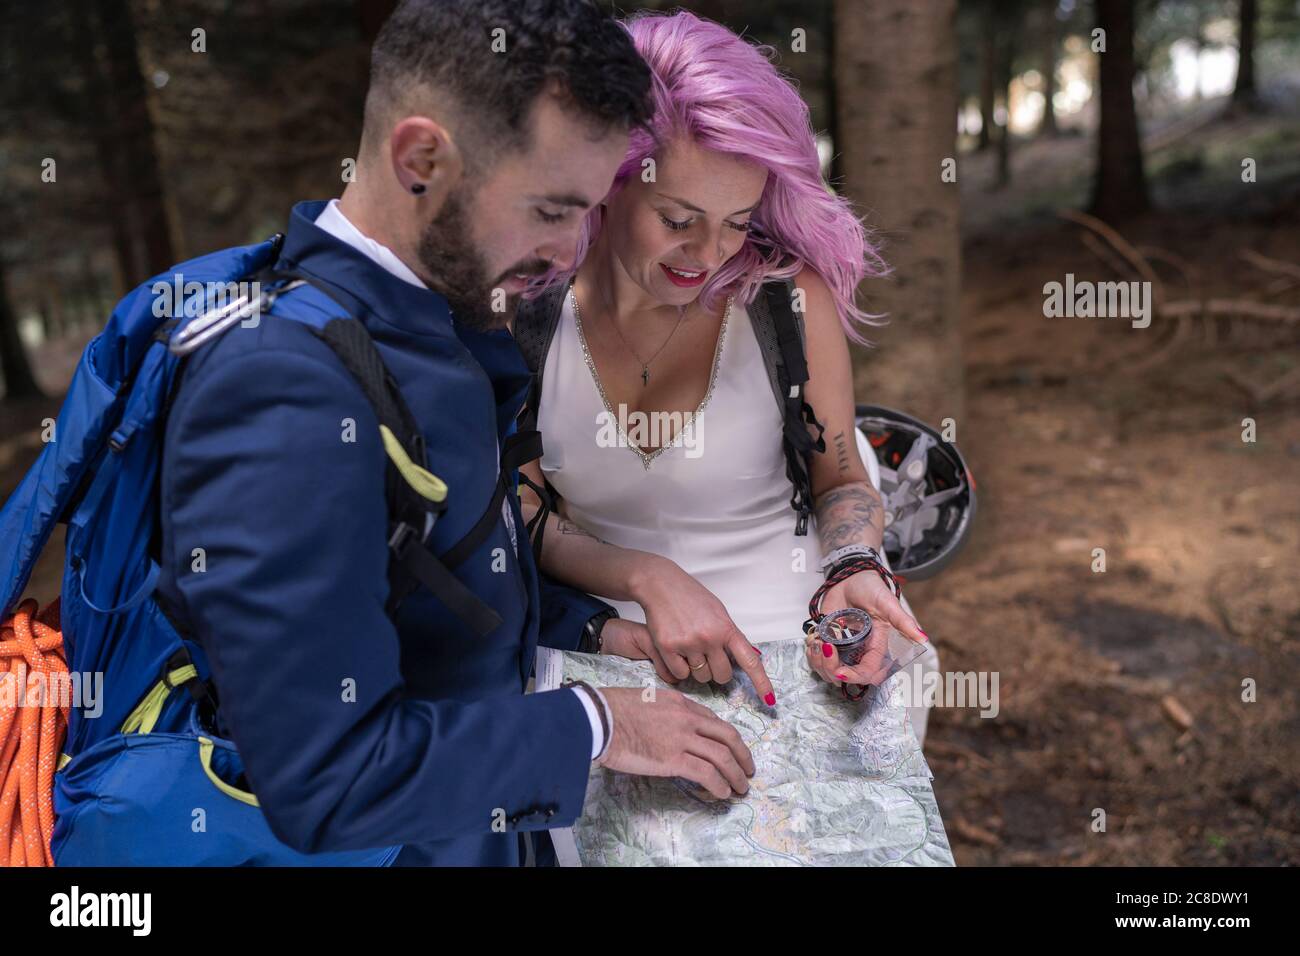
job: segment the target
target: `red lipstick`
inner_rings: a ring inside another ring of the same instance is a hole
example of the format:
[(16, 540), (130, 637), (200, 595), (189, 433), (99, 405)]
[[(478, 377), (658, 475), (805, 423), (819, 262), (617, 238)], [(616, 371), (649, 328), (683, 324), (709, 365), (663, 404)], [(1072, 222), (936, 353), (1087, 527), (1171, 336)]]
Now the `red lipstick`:
[[(664, 264), (661, 263), (661, 268), (666, 276), (674, 285), (682, 287), (692, 287), (700, 285), (705, 281), (708, 276), (708, 271), (700, 271), (697, 275), (690, 277), (683, 275)], [(696, 271), (694, 270), (683, 270), (690, 272)]]

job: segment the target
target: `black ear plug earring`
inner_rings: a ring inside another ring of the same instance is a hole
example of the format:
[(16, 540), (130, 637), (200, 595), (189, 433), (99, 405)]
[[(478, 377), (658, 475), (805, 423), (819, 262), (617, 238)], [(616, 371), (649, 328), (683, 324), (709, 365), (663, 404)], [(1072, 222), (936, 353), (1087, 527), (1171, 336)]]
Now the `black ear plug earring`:
[(423, 194), (427, 187), (421, 183), (415, 183), (410, 188), (412, 193), (418, 195)]

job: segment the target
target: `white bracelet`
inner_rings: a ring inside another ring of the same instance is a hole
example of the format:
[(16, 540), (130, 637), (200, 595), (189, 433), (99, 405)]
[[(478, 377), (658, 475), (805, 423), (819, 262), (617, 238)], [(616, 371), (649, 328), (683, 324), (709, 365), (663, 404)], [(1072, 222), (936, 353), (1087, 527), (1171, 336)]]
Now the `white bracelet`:
[(866, 545), (858, 544), (851, 544), (834, 550), (825, 556), (821, 564), (821, 570), (824, 575), (830, 571), (834, 566), (846, 558), (860, 556), (870, 558), (883, 565), (885, 563), (883, 557), (876, 549)]

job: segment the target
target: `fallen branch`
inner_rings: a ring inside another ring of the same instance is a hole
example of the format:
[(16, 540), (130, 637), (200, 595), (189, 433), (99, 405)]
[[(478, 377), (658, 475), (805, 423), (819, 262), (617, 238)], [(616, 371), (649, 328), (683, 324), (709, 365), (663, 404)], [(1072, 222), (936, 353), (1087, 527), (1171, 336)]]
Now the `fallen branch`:
[(1166, 695), (1160, 702), (1163, 715), (1176, 727), (1182, 731), (1187, 731), (1195, 724), (1194, 718), (1188, 709), (1173, 695)]
[(1300, 383), (1300, 365), (1281, 375), (1271, 383), (1260, 385), (1242, 377), (1230, 370), (1222, 373), (1223, 377), (1241, 389), (1258, 405), (1262, 405), (1276, 397), (1285, 393), (1292, 387)]
[(1080, 238), (1082, 243), (1108, 267), (1117, 275), (1127, 278), (1133, 272), (1127, 262), (1120, 257), (1107, 245), (1090, 232), (1084, 232)]
[[(1146, 344), (1143, 348), (1118, 360), (1131, 371), (1145, 369), (1168, 359), (1187, 340), (1192, 323), (1184, 320), (1201, 319), (1206, 344), (1213, 347), (1218, 338), (1214, 318), (1253, 319), (1285, 324), (1300, 323), (1300, 308), (1245, 299), (1186, 299), (1166, 303), (1164, 286), (1151, 261), (1163, 262), (1176, 270), (1191, 291), (1194, 269), (1187, 261), (1167, 251), (1150, 246), (1136, 247), (1114, 228), (1098, 218), (1076, 210), (1065, 209), (1057, 212), (1060, 217), (1085, 227), (1088, 231), (1081, 236), (1082, 243), (1117, 274), (1123, 276), (1130, 270), (1151, 285), (1151, 309), (1157, 318), (1172, 320), (1173, 330), (1164, 340)], [(1257, 268), (1281, 276), (1265, 288), (1265, 295), (1271, 296), (1287, 290), (1300, 281), (1300, 266), (1268, 257), (1249, 249), (1239, 251), (1240, 257)], [(1235, 381), (1261, 403), (1291, 386), (1290, 378), (1285, 374), (1280, 380), (1262, 388)]]
[(1126, 239), (1113, 228), (1098, 218), (1076, 210), (1066, 209), (1059, 211), (1058, 216), (1082, 225), (1096, 233), (1108, 242), (1117, 253), (1125, 259), (1142, 278), (1152, 284), (1154, 305), (1158, 311), (1161, 304), (1164, 300), (1164, 289), (1161, 281), (1148, 260)]
[(1143, 246), (1136, 249), (1147, 261), (1162, 262), (1171, 267), (1178, 273), (1190, 292), (1194, 286), (1193, 275), (1197, 270), (1186, 260), (1172, 252), (1154, 246)]
[(1268, 257), (1249, 249), (1244, 249), (1239, 252), (1240, 257), (1263, 271), (1281, 273), (1300, 280), (1300, 265)]
[(1284, 275), (1274, 280), (1263, 290), (1266, 297), (1273, 297), (1282, 294), (1295, 288), (1300, 285), (1300, 278), (1293, 278)]
[[(1176, 316), (1172, 322), (1173, 330), (1163, 342), (1158, 342), (1156, 347), (1147, 352), (1139, 350), (1124, 360), (1128, 372), (1132, 373), (1146, 370), (1168, 359), (1185, 341), (1189, 335), (1191, 324)], [(1156, 314), (1163, 316), (1163, 311)]]
[(1186, 300), (1169, 303), (1158, 308), (1161, 317), (1172, 318), (1203, 316), (1243, 317), (1288, 323), (1300, 322), (1300, 308), (1291, 307), (1238, 299), (1212, 299), (1208, 300)]

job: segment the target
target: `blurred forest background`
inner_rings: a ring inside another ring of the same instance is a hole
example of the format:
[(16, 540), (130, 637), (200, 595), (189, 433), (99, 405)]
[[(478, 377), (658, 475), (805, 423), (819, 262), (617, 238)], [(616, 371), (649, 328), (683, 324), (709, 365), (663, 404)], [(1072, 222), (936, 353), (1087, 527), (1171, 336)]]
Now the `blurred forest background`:
[[(896, 273), (861, 289), (865, 304), (892, 317), (856, 355), (858, 400), (902, 408), (935, 423), (949, 417), (980, 484), (976, 534), (960, 560), (938, 578), (909, 586), (909, 596), (948, 669), (1001, 672), (1001, 714), (986, 721), (971, 710), (936, 710), (926, 745), (938, 797), (959, 864), (1300, 863), (1300, 584), (1292, 566), (1299, 549), (1300, 341), (1300, 1), (1288, 0), (701, 0), (616, 7), (684, 7), (773, 47), (811, 106), (829, 182), (857, 201)], [(57, 4), (7, 4), (0, 28), (0, 493), (8, 494), (35, 457), (81, 349), (128, 288), (188, 257), (279, 232), (294, 201), (337, 195), (358, 140), (370, 41), (393, 4), (388, 0), (78, 0)], [(1157, 307), (1149, 329), (1118, 319), (1045, 318), (1043, 285), (1077, 279), (1150, 281)], [(57, 593), (61, 545), (53, 541), (30, 590), (44, 603)], [(1107, 833), (1090, 829), (1096, 807), (1107, 810)], [(1258, 682), (1258, 700), (1242, 702), (1244, 679)], [(1106, 549), (1107, 573), (1092, 570), (1096, 547)], [(1242, 441), (1244, 418), (1255, 420), (1256, 441)]]

